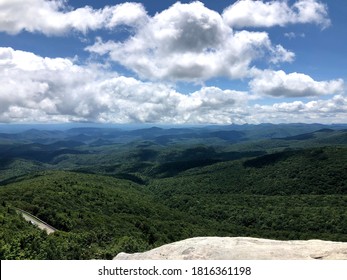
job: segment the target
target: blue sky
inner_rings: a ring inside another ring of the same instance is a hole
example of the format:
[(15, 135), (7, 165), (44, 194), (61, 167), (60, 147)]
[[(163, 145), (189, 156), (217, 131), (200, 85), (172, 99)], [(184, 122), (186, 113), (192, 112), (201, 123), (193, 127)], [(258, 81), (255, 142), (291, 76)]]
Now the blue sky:
[(56, 123), (79, 122), (115, 123), (198, 124), (260, 123), (265, 122), (278, 123), (295, 122), (316, 123), (347, 123), (347, 99), (345, 82), (347, 78), (347, 31), (345, 27), (347, 12), (345, 0), (324, 1), (316, 0), (294, 0), (188, 1), (148, 1), (131, 2), (104, 0), (72, 0), (66, 1), (28, 0), (0, 0), (0, 123)]

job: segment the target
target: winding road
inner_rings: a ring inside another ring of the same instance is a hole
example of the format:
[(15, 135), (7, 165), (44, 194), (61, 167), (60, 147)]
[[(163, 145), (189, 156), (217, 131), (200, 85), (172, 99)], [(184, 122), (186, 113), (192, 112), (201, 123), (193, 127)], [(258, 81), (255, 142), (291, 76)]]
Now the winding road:
[(53, 233), (58, 230), (38, 218), (35, 216), (21, 209), (17, 208), (16, 209), (17, 213), (21, 214), (25, 220), (29, 221), (30, 222), (35, 225), (42, 230), (44, 230), (49, 234)]

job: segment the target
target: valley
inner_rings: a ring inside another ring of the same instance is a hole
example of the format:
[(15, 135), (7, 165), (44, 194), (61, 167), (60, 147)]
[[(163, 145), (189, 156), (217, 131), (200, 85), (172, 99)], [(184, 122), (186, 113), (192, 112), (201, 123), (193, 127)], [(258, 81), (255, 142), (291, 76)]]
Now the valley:
[[(53, 126), (48, 129), (26, 129), (0, 133), (0, 259), (111, 259), (120, 252), (135, 252), (148, 250), (168, 243), (198, 236), (251, 237), (285, 240), (297, 240), (320, 239), (347, 242), (347, 125), (295, 124), (261, 124), (255, 125), (156, 127), (130, 128), (114, 127), (75, 127), (62, 130)], [(49, 235), (24, 219), (17, 213), (16, 208), (22, 209), (53, 226), (58, 230)]]

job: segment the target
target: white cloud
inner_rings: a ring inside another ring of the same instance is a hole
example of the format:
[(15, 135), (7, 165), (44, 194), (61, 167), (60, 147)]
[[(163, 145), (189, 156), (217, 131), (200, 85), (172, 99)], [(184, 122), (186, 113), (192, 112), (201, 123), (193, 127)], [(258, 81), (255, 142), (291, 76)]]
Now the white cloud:
[(124, 3), (113, 6), (107, 6), (102, 9), (94, 9), (88, 6), (76, 9), (67, 6), (65, 1), (61, 0), (0, 0), (0, 31), (12, 34), (16, 34), (22, 31), (37, 32), (49, 35), (60, 35), (72, 31), (76, 31), (85, 33), (89, 31), (104, 28), (113, 28), (118, 25), (125, 25), (136, 26), (146, 21), (147, 15), (143, 6), (138, 3)]
[(244, 112), (241, 108), (246, 106), (249, 97), (245, 92), (225, 90), (213, 87), (205, 87), (198, 91), (187, 95), (181, 93), (169, 86), (159, 83), (142, 82), (133, 78), (118, 76), (92, 65), (82, 66), (74, 64), (72, 60), (61, 58), (44, 58), (28, 52), (14, 50), (10, 48), (0, 48), (0, 100), (0, 122), (14, 122), (89, 121), (127, 123), (131, 122), (192, 123), (230, 123), (241, 118)]
[(113, 28), (120, 25), (125, 25), (138, 27), (146, 23), (148, 19), (147, 13), (145, 9), (142, 4), (138, 3), (128, 2), (124, 2), (126, 3), (119, 4), (110, 8), (112, 12), (111, 16), (108, 20), (106, 24), (106, 28)]
[[(73, 30), (85, 33), (89, 31), (104, 28), (113, 28), (119, 25), (140, 26), (146, 23), (148, 16), (142, 4), (133, 2), (127, 2), (111, 6), (107, 6), (102, 9), (97, 9), (87, 6), (75, 9), (67, 5), (67, 1), (63, 0), (0, 0), (0, 31), (12, 34), (16, 34), (24, 30), (30, 32), (39, 32), (48, 35), (60, 35)], [(316, 23), (324, 28), (330, 25), (327, 6), (316, 0), (297, 0), (292, 6), (288, 6), (287, 1), (242, 0), (235, 3), (224, 10), (223, 15), (223, 22), (233, 28), (256, 27), (269, 27), (277, 25), (283, 26), (296, 23)], [(222, 33), (212, 28), (221, 27), (219, 13), (206, 9), (202, 12), (202, 2), (193, 2), (189, 4), (182, 4), (177, 2), (174, 7), (163, 12), (154, 17), (154, 21), (158, 20), (158, 32), (166, 37), (168, 31), (173, 36), (180, 24), (183, 24), (183, 19), (188, 19), (187, 27), (191, 32), (175, 34), (181, 36), (181, 42), (192, 36), (198, 40), (195, 44), (196, 48), (201, 42), (205, 48), (205, 43), (213, 39), (214, 30), (217, 36)], [(170, 22), (173, 26), (160, 26), (161, 22), (165, 23), (165, 17), (168, 17), (166, 23)], [(191, 50), (190, 42), (195, 40), (185, 40)], [(187, 6), (197, 10), (188, 12)], [(203, 30), (212, 32), (205, 32), (209, 38), (202, 35)], [(175, 22), (171, 20), (181, 18), (180, 22)], [(195, 34), (194, 31), (201, 31)], [(202, 25), (204, 29), (199, 29)]]
[(284, 33), (284, 36), (288, 38), (289, 39), (293, 39), (298, 37), (303, 38), (307, 37), (306, 36), (305, 33), (295, 34), (297, 33), (291, 32), (288, 32)]
[(345, 122), (347, 115), (347, 98), (342, 94), (337, 94), (326, 100), (313, 100), (306, 103), (302, 101), (284, 102), (267, 105), (250, 105), (261, 97), (244, 92), (231, 90), (223, 90), (217, 87), (204, 87), (190, 94), (182, 94), (172, 87), (161, 83), (143, 82), (130, 77), (118, 76), (93, 65), (80, 66), (68, 59), (60, 58), (44, 58), (28, 52), (18, 51), (8, 48), (0, 48), (0, 122), (68, 122), (81, 121), (125, 123), (211, 123), (224, 124), (228, 123), (293, 122)]
[(323, 100), (321, 99), (308, 102), (296, 101), (289, 103), (287, 102), (277, 103), (270, 105), (255, 105), (254, 110), (255, 114), (252, 115), (252, 119), (258, 123), (265, 122), (278, 123), (299, 122), (312, 123), (316, 122), (321, 123), (345, 123), (347, 118), (347, 97), (344, 95), (334, 95), (331, 99)]
[(148, 22), (138, 29), (134, 36), (123, 42), (116, 42), (112, 41), (104, 42), (99, 38), (93, 46), (86, 47), (88, 51), (102, 55), (108, 54), (112, 60), (132, 70), (141, 78), (155, 80), (170, 80), (174, 81), (181, 80), (198, 82), (219, 76), (235, 79), (247, 77), (254, 61), (261, 58), (266, 54), (270, 56), (269, 61), (277, 62), (292, 61), (294, 54), (286, 50), (281, 46), (273, 46), (266, 32), (251, 32), (246, 30), (235, 32), (224, 22), (220, 14), (207, 8), (200, 2), (193, 2), (189, 4), (178, 3), (148, 19)]
[(48, 114), (59, 114), (63, 112), (71, 113), (74, 109), (74, 102), (78, 102), (78, 96), (75, 96), (76, 91), (85, 85), (85, 80), (97, 78), (92, 69), (85, 69), (73, 64), (71, 60), (60, 58), (43, 58), (27, 52), (20, 51), (16, 51), (10, 48), (0, 48), (0, 84), (2, 85), (0, 89), (0, 113), (5, 114), (14, 110), (19, 114), (19, 108), (30, 110), (43, 110)]
[(273, 48), (272, 49), (272, 55), (270, 58), (270, 62), (276, 64), (280, 63), (281, 62), (291, 62), (294, 60), (295, 56), (296, 55), (292, 52), (285, 49), (280, 45), (278, 45)]
[[(72, 31), (85, 32), (102, 28), (112, 29), (120, 25), (134, 26), (132, 35), (125, 40), (104, 42), (99, 37), (94, 45), (86, 48), (90, 52), (103, 55), (135, 72), (142, 80), (121, 76), (100, 65), (77, 65), (75, 61), (65, 58), (45, 58), (28, 52), (0, 47), (0, 122), (53, 122), (86, 121), (123, 123), (140, 122), (163, 123), (243, 123), (311, 121), (324, 122), (344, 122), (347, 118), (347, 99), (344, 93), (344, 80), (316, 81), (307, 74), (258, 69), (256, 63), (263, 60), (277, 65), (282, 62), (292, 62), (296, 55), (282, 46), (272, 44), (268, 33), (232, 29), (237, 27), (286, 25), (292, 23), (315, 23), (325, 27), (329, 24), (326, 6), (314, 0), (298, 0), (290, 8), (287, 1), (239, 1), (224, 11), (223, 15), (207, 8), (200, 2), (185, 4), (178, 3), (152, 17), (148, 16), (142, 4), (128, 2), (96, 10), (90, 7), (75, 9), (67, 6), (65, 1), (23, 0), (0, 1), (0, 31), (15, 34), (24, 30), (31, 32), (40, 32), (47, 35), (59, 35)], [(249, 84), (250, 92), (223, 90), (217, 87), (204, 87), (190, 94), (184, 94), (164, 82), (181, 81), (202, 82), (215, 77), (226, 77), (232, 79), (251, 78)], [(280, 102), (269, 105), (250, 105), (251, 100), (261, 99), (268, 96), (293, 98), (294, 102)], [(230, 15), (243, 5), (250, 5), (252, 12), (248, 17), (246, 8), (238, 12), (239, 18), (236, 25)], [(323, 95), (335, 95), (323, 100), (316, 99)], [(310, 102), (301, 101), (301, 97), (311, 97)], [(287, 38), (294, 38), (297, 34), (288, 32)]]
[(344, 88), (344, 82), (342, 79), (327, 81), (316, 81), (309, 76), (305, 74), (295, 72), (287, 74), (283, 70), (277, 71), (266, 70), (264, 71), (260, 71), (256, 74), (254, 79), (249, 83), (252, 92), (261, 95), (268, 95), (278, 97), (301, 97), (316, 96), (330, 94), (338, 94), (343, 92)]
[(314, 23), (326, 28), (331, 24), (328, 15), (328, 10), (326, 5), (316, 0), (297, 0), (292, 6), (288, 6), (288, 2), (275, 0), (271, 1), (257, 0), (240, 0), (235, 3), (224, 10), (223, 17), (230, 26), (234, 28), (257, 27), (288, 26), (288, 24), (305, 23)]

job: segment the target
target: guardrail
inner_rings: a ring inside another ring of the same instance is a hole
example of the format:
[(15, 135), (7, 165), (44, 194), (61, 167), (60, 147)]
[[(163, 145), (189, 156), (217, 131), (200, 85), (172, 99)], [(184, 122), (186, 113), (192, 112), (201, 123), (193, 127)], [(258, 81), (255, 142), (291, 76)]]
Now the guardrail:
[(16, 207), (13, 207), (16, 211), (22, 213), (20, 214), (25, 214), (32, 218), (32, 219), (36, 220), (41, 223), (48, 227), (49, 228), (53, 231), (57, 231), (59, 229), (57, 229), (43, 221), (37, 217), (26, 211)]

